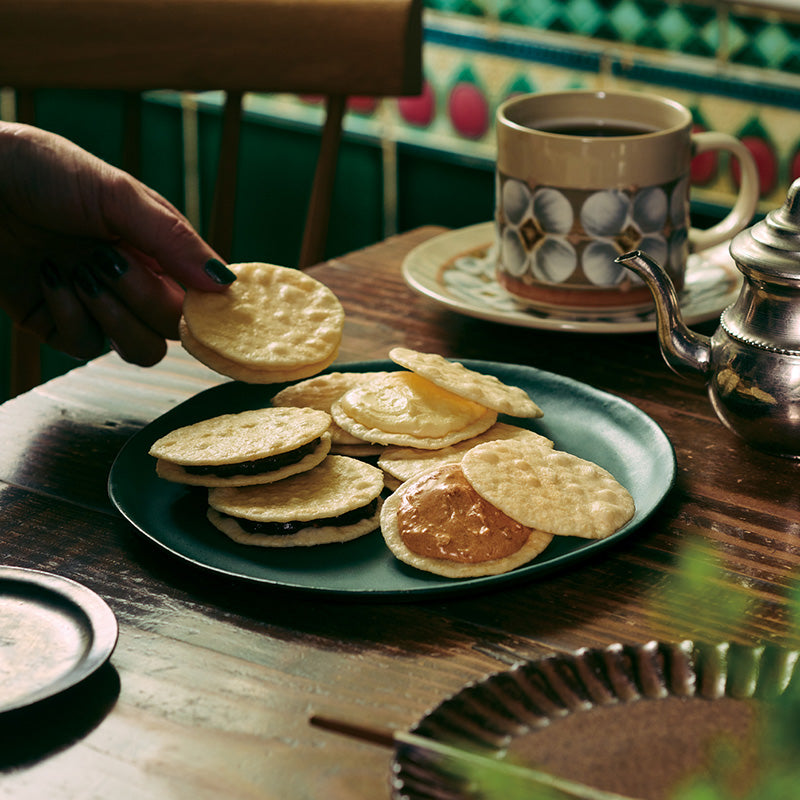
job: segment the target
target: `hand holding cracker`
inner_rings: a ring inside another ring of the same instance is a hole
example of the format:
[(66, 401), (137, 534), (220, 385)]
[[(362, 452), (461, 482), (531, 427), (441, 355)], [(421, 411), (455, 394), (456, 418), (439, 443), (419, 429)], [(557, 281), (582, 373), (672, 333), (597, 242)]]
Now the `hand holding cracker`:
[(277, 383), (307, 378), (320, 372), (331, 364), (337, 356), (344, 324), (344, 311), (338, 299), (330, 289), (308, 275), (297, 270), (264, 263), (255, 262), (228, 265), (237, 278), (225, 291), (213, 293), (188, 289), (184, 302), (180, 330), (181, 341), (185, 349), (197, 359), (219, 373), (248, 383)]

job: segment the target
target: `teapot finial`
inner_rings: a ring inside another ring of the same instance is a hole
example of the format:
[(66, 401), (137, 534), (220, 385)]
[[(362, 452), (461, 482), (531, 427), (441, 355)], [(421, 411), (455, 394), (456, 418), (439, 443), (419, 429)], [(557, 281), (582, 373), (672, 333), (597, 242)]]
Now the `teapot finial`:
[(796, 279), (800, 281), (800, 179), (796, 179), (790, 186), (784, 204), (779, 208), (769, 212), (764, 219), (735, 236), (730, 247), (730, 252), (740, 270), (747, 272), (754, 271), (768, 278)]
[(787, 197), (783, 207), (777, 213), (783, 212), (795, 223), (795, 227), (800, 227), (800, 178), (796, 178), (792, 183), (787, 193)]

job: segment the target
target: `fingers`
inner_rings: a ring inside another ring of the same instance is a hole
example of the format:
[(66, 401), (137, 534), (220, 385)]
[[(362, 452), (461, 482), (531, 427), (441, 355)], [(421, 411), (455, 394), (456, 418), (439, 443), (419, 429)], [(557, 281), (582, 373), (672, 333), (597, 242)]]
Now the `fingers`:
[[(123, 359), (144, 366), (155, 364), (165, 355), (167, 334), (176, 329), (180, 313), (182, 290), (169, 279), (152, 273), (138, 262), (120, 260), (124, 266), (119, 266), (108, 253), (103, 253), (103, 258), (93, 256), (67, 272), (50, 259), (44, 261), (39, 272), (44, 302), (27, 316), (24, 327), (52, 346), (81, 359), (93, 358), (102, 353), (108, 340)], [(151, 286), (150, 294), (142, 288), (143, 284)]]
[(117, 172), (104, 182), (100, 201), (105, 221), (110, 230), (137, 250), (155, 260), (167, 274), (184, 286), (207, 291), (219, 291), (235, 279), (235, 275), (228, 269), (218, 254), (205, 242), (180, 213), (159, 194), (122, 172)]
[(89, 359), (97, 356), (103, 352), (105, 344), (105, 336), (100, 326), (90, 315), (78, 297), (72, 285), (55, 262), (46, 259), (41, 268), (41, 281), (44, 303), (25, 321), (25, 327), (40, 339), (59, 350), (80, 359)]
[(181, 313), (184, 291), (171, 277), (158, 272), (159, 266), (147, 257), (128, 248), (114, 248), (103, 246), (93, 251), (88, 260), (95, 274), (131, 311), (141, 321), (164, 338), (178, 338), (178, 324)]
[(89, 313), (109, 339), (112, 346), (124, 360), (143, 366), (150, 366), (161, 360), (165, 354), (167, 348), (165, 338), (147, 325), (107, 287), (95, 267), (89, 263), (84, 263), (77, 268), (73, 278), (78, 296)]

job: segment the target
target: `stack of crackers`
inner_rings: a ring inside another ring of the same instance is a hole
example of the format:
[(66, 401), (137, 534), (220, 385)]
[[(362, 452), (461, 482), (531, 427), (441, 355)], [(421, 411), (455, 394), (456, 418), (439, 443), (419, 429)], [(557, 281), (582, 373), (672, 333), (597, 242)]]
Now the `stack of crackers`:
[[(507, 418), (535, 419), (543, 412), (524, 390), (439, 356), (396, 346), (388, 354), (398, 369), (372, 372), (321, 372), (335, 357), (343, 322), (342, 308), (306, 275), (270, 265), (236, 265), (236, 292), (222, 297), (189, 296), (184, 307), (184, 346), (202, 361), (235, 377), (262, 382), (296, 382), (278, 391), (267, 408), (220, 416), (175, 430), (154, 443), (150, 451), (162, 479), (208, 488), (208, 520), (223, 533), (243, 545), (273, 547), (308, 546), (348, 541), (380, 529), (385, 543), (398, 560), (414, 568), (453, 578), (500, 574), (532, 561), (557, 536), (605, 538), (621, 528), (634, 516), (634, 502), (628, 491), (600, 466), (556, 449), (553, 442), (524, 426), (497, 420), (500, 413)], [(298, 335), (290, 321), (305, 318), (298, 289), (317, 312)], [(285, 341), (303, 340), (292, 361)]]

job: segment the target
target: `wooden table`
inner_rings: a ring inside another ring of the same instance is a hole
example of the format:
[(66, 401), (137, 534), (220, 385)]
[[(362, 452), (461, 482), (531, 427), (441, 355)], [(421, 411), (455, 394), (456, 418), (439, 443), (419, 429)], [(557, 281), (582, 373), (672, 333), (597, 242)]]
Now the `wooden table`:
[[(456, 315), (406, 287), (399, 271), (405, 253), (441, 229), (425, 227), (329, 262), (310, 271), (339, 295), (348, 313), (340, 361), (383, 358), (395, 344), (445, 355), (531, 365), (575, 378), (631, 401), (660, 424), (675, 446), (678, 468), (677, 483), (652, 518), (632, 536), (594, 560), (538, 580), (471, 597), (409, 603), (336, 602), (219, 577), (175, 559), (139, 535), (113, 508), (105, 492), (109, 467), (125, 441), (151, 419), (220, 379), (174, 347), (159, 366), (141, 370), (108, 355), (0, 406), (0, 524), (3, 564), (48, 570), (79, 581), (104, 596), (119, 620), (119, 640), (110, 662), (86, 682), (45, 704), (0, 719), (0, 796), (18, 798), (182, 798), (371, 799), (388, 796), (389, 751), (308, 725), (312, 712), (402, 730), (465, 683), (504, 668), (517, 659), (619, 642), (639, 643), (654, 639), (752, 639), (797, 644), (788, 630), (786, 599), (800, 561), (799, 463), (761, 454), (745, 446), (717, 422), (700, 383), (675, 376), (663, 363), (653, 334), (607, 335), (548, 332), (510, 327)], [(693, 541), (720, 559), (724, 569), (714, 584), (746, 598), (746, 616), (734, 626), (721, 621), (712, 604), (687, 608), (668, 592), (682, 546)]]

